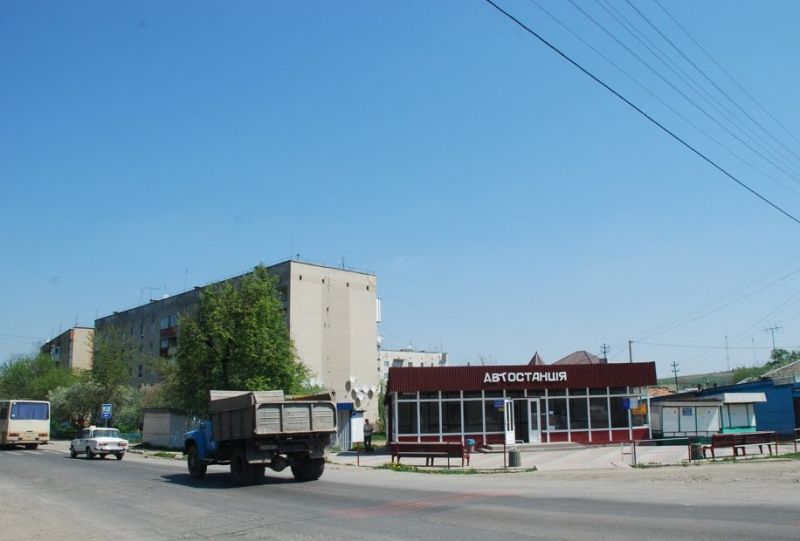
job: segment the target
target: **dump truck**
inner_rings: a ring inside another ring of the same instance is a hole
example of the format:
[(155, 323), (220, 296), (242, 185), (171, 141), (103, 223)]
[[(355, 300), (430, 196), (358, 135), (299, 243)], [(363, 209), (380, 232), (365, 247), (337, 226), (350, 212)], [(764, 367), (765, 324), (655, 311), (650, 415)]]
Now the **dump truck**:
[(283, 391), (213, 391), (209, 391), (209, 418), (201, 422), (198, 429), (186, 433), (184, 446), (190, 477), (198, 479), (204, 478), (209, 464), (229, 464), (232, 478), (237, 484), (252, 484), (263, 478), (266, 467), (278, 472), (290, 467), (296, 481), (309, 481), (319, 479), (325, 467), (325, 453), (336, 430), (336, 405), (328, 394), (302, 397), (285, 397)]

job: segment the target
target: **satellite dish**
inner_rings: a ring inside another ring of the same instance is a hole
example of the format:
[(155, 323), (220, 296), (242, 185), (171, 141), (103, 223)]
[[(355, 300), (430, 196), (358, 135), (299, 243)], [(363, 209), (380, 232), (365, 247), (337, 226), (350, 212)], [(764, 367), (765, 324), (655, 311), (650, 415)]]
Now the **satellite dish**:
[(349, 392), (350, 391), (352, 387), (352, 383), (351, 380), (348, 380), (345, 385), (345, 390)]
[(357, 399), (358, 395), (357, 391), (354, 388), (351, 392), (351, 396), (353, 400)]
[(370, 388), (367, 393), (367, 397), (370, 399), (372, 399), (374, 396), (374, 392), (373, 388)]
[(357, 398), (356, 398), (354, 403), (357, 409), (361, 407), (361, 399)]

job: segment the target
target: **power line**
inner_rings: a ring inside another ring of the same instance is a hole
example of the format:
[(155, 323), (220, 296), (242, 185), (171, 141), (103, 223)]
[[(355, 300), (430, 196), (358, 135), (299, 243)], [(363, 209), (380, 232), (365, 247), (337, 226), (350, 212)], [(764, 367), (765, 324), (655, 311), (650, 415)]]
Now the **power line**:
[(789, 186), (769, 173), (744, 158), (689, 118), (676, 109), (654, 92), (600, 51), (535, 0), (528, 0), (559, 25), (601, 58), (630, 80), (672, 113), (685, 122), (734, 158), (741, 162), (754, 171), (760, 174), (793, 194), (800, 196), (800, 192)]
[(767, 116), (787, 133), (791, 137), (800, 144), (800, 140), (790, 130), (773, 115), (749, 92), (738, 81), (734, 76), (719, 63), (711, 53), (704, 48), (672, 14), (657, 0), (653, 0), (659, 7), (686, 35), (727, 77), (764, 112)]
[(527, 32), (604, 88), (648, 120), (730, 179), (737, 184), (800, 226), (800, 220), (740, 180), (658, 121), (589, 71), (558, 48), (491, 0), (484, 0), (489, 4)]
[(746, 110), (710, 77), (686, 54), (667, 36), (630, 0), (624, 1), (652, 28), (685, 60), (707, 81), (721, 94), (729, 101), (755, 125), (770, 138), (797, 159), (800, 160), (799, 156), (777, 138)]
[[(789, 177), (796, 181), (800, 181), (797, 177), (747, 142), (722, 123), (672, 82), (638, 54), (629, 47), (588, 12), (582, 8), (573, 0), (568, 0), (571, 5), (586, 17), (596, 26), (641, 63), (649, 70), (699, 111), (712, 122), (766, 162)], [(714, 107), (705, 97), (700, 94), (688, 83), (668, 64), (645, 43), (616, 16), (597, 0), (595, 1), (629, 33), (654, 56), (681, 79), (687, 86), (693, 90), (707, 103)]]
[[(719, 349), (748, 350), (752, 350), (753, 346), (743, 346), (739, 347), (731, 346), (727, 347), (723, 345), (720, 346), (689, 344), (683, 344), (665, 343), (641, 341), (637, 340), (632, 343), (660, 347), (669, 347), (691, 349)], [(760, 347), (756, 349), (773, 349), (769, 347)]]

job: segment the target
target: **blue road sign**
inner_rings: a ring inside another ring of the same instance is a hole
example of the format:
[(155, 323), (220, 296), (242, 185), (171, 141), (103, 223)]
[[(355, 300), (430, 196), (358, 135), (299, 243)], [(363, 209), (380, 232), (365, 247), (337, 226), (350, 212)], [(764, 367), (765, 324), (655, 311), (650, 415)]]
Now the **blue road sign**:
[(112, 404), (102, 404), (101, 409), (101, 418), (104, 419), (108, 419), (112, 418)]

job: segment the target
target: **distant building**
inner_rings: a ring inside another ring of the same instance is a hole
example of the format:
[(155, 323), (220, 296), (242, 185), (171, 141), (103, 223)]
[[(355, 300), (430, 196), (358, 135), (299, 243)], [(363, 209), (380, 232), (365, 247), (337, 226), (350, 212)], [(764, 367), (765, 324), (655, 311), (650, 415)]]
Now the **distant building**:
[(79, 369), (88, 370), (92, 368), (94, 329), (85, 327), (74, 327), (59, 335), (41, 346), (41, 352), (48, 354), (60, 365), (66, 368), (73, 370)]
[(565, 365), (588, 364), (607, 364), (607, 360), (598, 357), (586, 351), (577, 351), (553, 363), (555, 365)]
[(398, 350), (381, 350), (379, 354), (379, 361), (378, 370), (381, 381), (385, 381), (388, 377), (389, 368), (408, 367), (437, 367), (446, 366), (447, 362), (447, 352), (437, 352), (419, 351), (409, 348), (405, 348)]
[[(278, 277), (278, 288), (284, 301), (286, 319), (300, 362), (308, 366), (314, 375), (313, 382), (335, 391), (341, 409), (347, 413), (339, 420), (349, 420), (349, 409), (363, 409), (373, 416), (377, 415), (377, 394), (366, 392), (380, 383), (373, 366), (377, 355), (377, 316), (379, 309), (376, 293), (376, 275), (292, 260), (268, 267), (269, 272)], [(171, 357), (177, 352), (179, 315), (197, 313), (203, 286), (195, 289), (97, 319), (95, 325), (98, 332), (113, 325), (122, 329), (133, 337), (142, 353)], [(131, 380), (136, 383), (154, 383), (157, 377), (141, 365), (129, 367)], [(247, 275), (241, 275), (225, 281), (235, 283)]]

